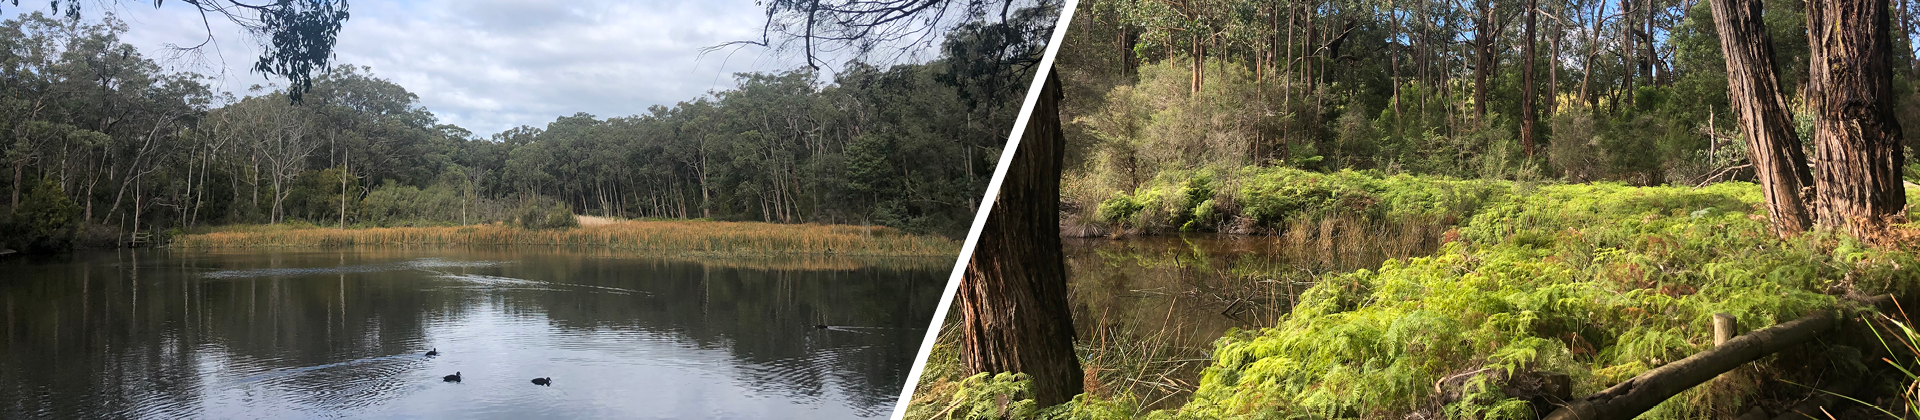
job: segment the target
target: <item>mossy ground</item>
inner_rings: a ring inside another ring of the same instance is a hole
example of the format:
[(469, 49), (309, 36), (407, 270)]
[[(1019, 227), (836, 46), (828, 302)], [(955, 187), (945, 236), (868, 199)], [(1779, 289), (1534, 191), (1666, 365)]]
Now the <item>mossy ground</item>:
[[(1711, 314), (1728, 313), (1756, 330), (1839, 305), (1843, 294), (1909, 293), (1920, 280), (1920, 262), (1912, 251), (1870, 247), (1844, 235), (1812, 233), (1785, 241), (1768, 234), (1759, 188), (1737, 181), (1703, 187), (1633, 187), (1615, 184), (1535, 184), (1500, 181), (1466, 181), (1403, 175), (1385, 177), (1353, 172), (1322, 174), (1284, 169), (1257, 169), (1228, 186), (1234, 207), (1214, 205), (1214, 217), (1252, 219), (1283, 234), (1293, 222), (1353, 213), (1380, 222), (1412, 218), (1454, 219), (1439, 248), (1432, 256), (1390, 260), (1379, 268), (1323, 275), (1276, 327), (1222, 336), (1191, 400), (1178, 408), (1143, 413), (1133, 396), (1084, 394), (1069, 404), (1033, 413), (1058, 418), (1532, 418), (1525, 402), (1493, 392), (1442, 406), (1434, 385), (1446, 376), (1488, 367), (1567, 374), (1578, 397), (1711, 347)], [(1751, 403), (1785, 381), (1807, 381), (1809, 361), (1770, 358), (1756, 364), (1749, 387), (1700, 387), (1667, 401), (1641, 418), (1723, 418), (1741, 402)], [(958, 378), (957, 357), (929, 361), (948, 365), (921, 381), (910, 419), (959, 414), (990, 412), (973, 406), (1003, 406), (1001, 395), (1019, 396), (1013, 378)], [(1116, 195), (1176, 217), (1159, 218), (1144, 212), (1101, 215), (1140, 228), (1175, 226), (1181, 207), (1208, 201), (1187, 199), (1178, 205), (1164, 205), (1164, 198), (1191, 194), (1139, 193)], [(1183, 185), (1191, 192), (1200, 176), (1162, 176), (1152, 185)], [(1000, 394), (962, 391), (970, 387), (999, 390)]]

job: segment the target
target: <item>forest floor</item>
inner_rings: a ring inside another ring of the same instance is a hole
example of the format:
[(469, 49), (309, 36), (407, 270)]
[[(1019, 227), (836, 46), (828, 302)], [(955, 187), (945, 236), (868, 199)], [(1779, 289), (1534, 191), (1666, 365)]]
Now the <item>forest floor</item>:
[[(1689, 187), (1634, 187), (1615, 184), (1551, 184), (1275, 170), (1227, 181), (1237, 207), (1227, 218), (1263, 220), (1275, 240), (1290, 242), (1347, 231), (1384, 231), (1408, 219), (1447, 220), (1436, 251), (1429, 256), (1389, 260), (1378, 268), (1319, 274), (1275, 327), (1231, 333), (1216, 342), (1203, 372), (1185, 402), (1154, 410), (1110, 380), (1114, 367), (1091, 362), (1120, 359), (1084, 342), (1079, 347), (1091, 390), (1071, 403), (1040, 411), (1024, 398), (1025, 381), (1012, 376), (965, 375), (954, 334), (945, 334), (930, 355), (907, 418), (1023, 417), (1080, 418), (1444, 418), (1535, 419), (1541, 392), (1475, 372), (1497, 371), (1530, 378), (1565, 375), (1571, 397), (1586, 396), (1712, 346), (1712, 314), (1728, 313), (1753, 331), (1819, 311), (1841, 309), (1855, 326), (1768, 357), (1669, 399), (1639, 418), (1656, 419), (1728, 418), (1754, 412), (1770, 417), (1838, 385), (1861, 384), (1846, 395), (1872, 404), (1833, 408), (1838, 418), (1856, 418), (1914, 407), (1903, 389), (1915, 380), (1894, 370), (1920, 371), (1903, 314), (1885, 318), (1850, 302), (1852, 296), (1891, 294), (1910, 307), (1920, 286), (1919, 243), (1899, 249), (1868, 246), (1843, 235), (1815, 232), (1784, 240), (1769, 234), (1758, 186), (1736, 182)], [(1138, 221), (1168, 197), (1191, 204), (1194, 196), (1142, 190), (1123, 202), (1100, 203), (1103, 208), (1135, 209), (1134, 231), (1178, 224)], [(1484, 388), (1449, 382), (1445, 378), (1484, 378)], [(1194, 192), (1197, 183), (1176, 179), (1164, 183)], [(1118, 382), (1154, 380), (1148, 371)], [(1920, 190), (1910, 190), (1910, 201), (1920, 200)], [(1217, 209), (1185, 212), (1188, 218)]]
[(858, 257), (952, 257), (958, 253), (959, 242), (945, 237), (913, 235), (892, 228), (840, 225), (668, 220), (626, 221), (581, 215), (581, 227), (557, 229), (530, 229), (501, 224), (430, 227), (381, 227), (341, 229), (287, 225), (242, 225), (219, 227), (205, 233), (185, 234), (172, 238), (171, 247), (190, 249), (226, 249), (276, 247), (312, 247), (323, 248), (365, 245), (525, 245), (591, 247), (646, 252), (664, 256), (713, 257), (745, 257), (799, 255)]

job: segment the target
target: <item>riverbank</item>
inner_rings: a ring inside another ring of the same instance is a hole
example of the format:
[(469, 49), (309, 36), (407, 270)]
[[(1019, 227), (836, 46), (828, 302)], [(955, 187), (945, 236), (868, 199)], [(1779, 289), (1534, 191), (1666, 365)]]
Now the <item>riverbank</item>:
[(596, 220), (592, 225), (561, 229), (529, 229), (500, 224), (434, 227), (358, 228), (344, 229), (274, 225), (247, 225), (216, 228), (209, 232), (175, 236), (169, 246), (187, 249), (222, 249), (276, 247), (300, 247), (323, 248), (365, 245), (531, 245), (590, 247), (637, 251), (653, 251), (660, 256), (699, 257), (755, 257), (797, 255), (826, 255), (860, 257), (955, 256), (961, 243), (944, 237), (911, 235), (892, 228), (836, 225), (698, 221), (616, 221)]
[[(1214, 182), (1198, 176), (1155, 178), (1160, 188), (1102, 204), (1098, 221), (1144, 232), (1175, 230), (1177, 220), (1250, 221), (1282, 242), (1322, 220), (1358, 220), (1360, 227), (1431, 219), (1445, 226), (1432, 256), (1388, 259), (1380, 268), (1318, 274), (1273, 327), (1227, 334), (1215, 343), (1188, 400), (1159, 411), (1127, 388), (1154, 377), (1113, 377), (1100, 362), (1127, 357), (1089, 342), (1090, 331), (1081, 331), (1081, 357), (1089, 372), (1088, 391), (1074, 402), (1036, 415), (1082, 418), (1461, 418), (1534, 418), (1527, 392), (1490, 378), (1491, 387), (1469, 392), (1441, 387), (1443, 379), (1485, 369), (1567, 378), (1570, 396), (1588, 395), (1712, 346), (1712, 314), (1729, 313), (1750, 329), (1765, 328), (1815, 311), (1847, 307), (1844, 297), (1888, 293), (1910, 297), (1920, 283), (1920, 261), (1913, 252), (1868, 247), (1851, 238), (1818, 232), (1783, 241), (1768, 234), (1759, 188), (1747, 183), (1722, 183), (1701, 188), (1468, 181), (1401, 175), (1383, 178), (1355, 172), (1318, 174), (1261, 168), (1217, 186), (1231, 192), (1227, 206), (1213, 194), (1191, 194)], [(1728, 383), (1694, 388), (1660, 405), (1641, 418), (1724, 418), (1756, 409), (1772, 413), (1838, 383), (1869, 383), (1851, 395), (1897, 411), (1904, 409), (1899, 388), (1913, 381), (1894, 372), (1881, 356), (1913, 371), (1915, 354), (1882, 330), (1887, 346), (1843, 336), (1793, 348), (1744, 368)], [(1020, 381), (963, 376), (953, 340), (945, 340), (932, 354), (907, 417), (934, 418), (985, 410), (1020, 410)], [(1251, 278), (1290, 279), (1289, 273), (1273, 272)], [(1175, 360), (1139, 360), (1138, 365), (1166, 364)]]

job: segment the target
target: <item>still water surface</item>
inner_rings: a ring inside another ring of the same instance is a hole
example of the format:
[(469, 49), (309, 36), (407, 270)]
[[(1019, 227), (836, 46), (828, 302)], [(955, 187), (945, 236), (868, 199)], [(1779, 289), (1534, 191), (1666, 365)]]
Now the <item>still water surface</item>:
[[(889, 415), (944, 284), (947, 259), (872, 265), (845, 261), (695, 262), (548, 249), (467, 249), (463, 248), (216, 252), (152, 250), (84, 252), (56, 259), (0, 261), (0, 355), (0, 417), (107, 418), (367, 418), (456, 417), (479, 418), (863, 418)], [(533, 385), (535, 377), (552, 377), (552, 386)], [(441, 381), (459, 371), (461, 383)], [(421, 354), (437, 347), (437, 358)]]
[(1378, 268), (1384, 260), (1430, 254), (1438, 243), (1432, 232), (1415, 232), (1410, 240), (1386, 240), (1382, 237), (1361, 236), (1342, 242), (1299, 243), (1282, 237), (1199, 234), (1131, 237), (1119, 240), (1063, 238), (1075, 327), (1081, 345), (1093, 348), (1081, 354), (1090, 357), (1084, 363), (1108, 389), (1097, 391), (1134, 394), (1147, 409), (1173, 408), (1185, 402), (1198, 383), (1202, 369), (1212, 362), (1211, 353), (1216, 342), (1234, 330), (1256, 330), (1277, 325), (1292, 308), (1295, 299), (1327, 274)]

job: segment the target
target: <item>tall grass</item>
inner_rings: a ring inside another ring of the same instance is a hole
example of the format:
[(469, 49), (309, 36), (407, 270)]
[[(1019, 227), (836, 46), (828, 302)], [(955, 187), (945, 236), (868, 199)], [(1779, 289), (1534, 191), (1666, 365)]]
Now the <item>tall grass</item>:
[(181, 235), (172, 241), (174, 247), (196, 249), (272, 247), (313, 247), (320, 248), (377, 245), (534, 245), (591, 247), (635, 251), (654, 251), (667, 256), (715, 256), (726, 257), (792, 255), (797, 254), (855, 256), (951, 256), (958, 253), (959, 242), (942, 237), (909, 235), (892, 228), (810, 224), (796, 225), (743, 222), (675, 221), (635, 221), (596, 226), (554, 230), (528, 229), (503, 225), (345, 229), (262, 226), (240, 226), (202, 234)]

